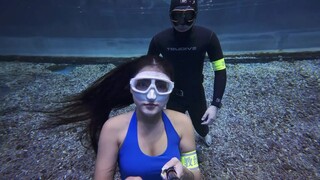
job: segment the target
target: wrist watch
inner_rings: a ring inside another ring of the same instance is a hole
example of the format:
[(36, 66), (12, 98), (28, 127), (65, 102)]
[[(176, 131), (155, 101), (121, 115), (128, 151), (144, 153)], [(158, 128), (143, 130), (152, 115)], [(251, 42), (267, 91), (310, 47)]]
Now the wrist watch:
[(216, 97), (215, 101), (213, 101), (212, 100), (211, 105), (215, 106), (220, 109), (222, 106), (221, 99), (217, 98)]

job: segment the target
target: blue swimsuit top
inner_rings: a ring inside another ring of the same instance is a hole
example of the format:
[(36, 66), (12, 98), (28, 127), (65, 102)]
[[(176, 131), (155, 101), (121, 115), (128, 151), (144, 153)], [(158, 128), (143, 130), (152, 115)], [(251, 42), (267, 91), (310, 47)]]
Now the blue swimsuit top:
[(123, 180), (129, 176), (140, 176), (144, 180), (161, 180), (161, 169), (165, 163), (169, 161), (173, 157), (180, 159), (180, 151), (179, 146), (180, 142), (180, 138), (171, 123), (167, 116), (162, 111), (162, 117), (164, 124), (168, 140), (167, 148), (164, 153), (156, 156), (150, 156), (143, 153), (140, 148), (138, 143), (137, 124), (136, 112), (134, 112), (129, 125), (128, 131), (118, 155), (118, 160), (121, 177)]

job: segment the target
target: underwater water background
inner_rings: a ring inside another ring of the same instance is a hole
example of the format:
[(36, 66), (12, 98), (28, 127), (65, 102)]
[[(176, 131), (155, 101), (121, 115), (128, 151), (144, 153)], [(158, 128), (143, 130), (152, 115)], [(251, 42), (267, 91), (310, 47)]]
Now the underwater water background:
[[(85, 148), (79, 138), (84, 128), (84, 124), (72, 124), (49, 129), (39, 129), (46, 122), (55, 120), (38, 109), (54, 107), (56, 102), (66, 96), (78, 93), (107, 72), (113, 69), (117, 64), (147, 52), (149, 42), (154, 34), (171, 26), (168, 14), (169, 0), (0, 0), (0, 179), (93, 179), (95, 155), (92, 149)], [(228, 78), (223, 101), (224, 106), (219, 110), (217, 121), (210, 125), (210, 133), (213, 138), (213, 146), (207, 147), (198, 138), (196, 142), (205, 159), (200, 165), (203, 179), (320, 179), (320, 27), (320, 0), (199, 0), (199, 12), (196, 24), (205, 26), (216, 32), (220, 40), (226, 59)], [(206, 61), (204, 65), (204, 85), (208, 104), (212, 99), (213, 75), (210, 62)], [(116, 114), (132, 110), (130, 106), (115, 113)], [(114, 177), (119, 180), (119, 173)]]
[[(168, 13), (169, 7), (169, 0), (124, 0), (120, 1), (112, 0), (30, 0), (26, 1), (16, 0), (0, 0), (0, 55), (22, 55), (77, 56), (127, 57), (145, 54), (151, 37), (158, 32), (171, 26)], [(320, 50), (320, 0), (309, 0), (305, 1), (295, 0), (199, 0), (199, 8), (197, 24), (205, 26), (216, 32), (221, 42), (222, 47), (225, 54), (238, 54), (243, 52), (316, 51)]]

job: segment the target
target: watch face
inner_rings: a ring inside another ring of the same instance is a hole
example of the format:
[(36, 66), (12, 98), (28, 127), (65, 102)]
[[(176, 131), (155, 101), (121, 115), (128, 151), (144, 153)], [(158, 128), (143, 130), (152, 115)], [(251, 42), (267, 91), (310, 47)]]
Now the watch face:
[(216, 100), (211, 103), (211, 105), (215, 106), (219, 108), (223, 107), (222, 106), (221, 100), (222, 99), (218, 98)]

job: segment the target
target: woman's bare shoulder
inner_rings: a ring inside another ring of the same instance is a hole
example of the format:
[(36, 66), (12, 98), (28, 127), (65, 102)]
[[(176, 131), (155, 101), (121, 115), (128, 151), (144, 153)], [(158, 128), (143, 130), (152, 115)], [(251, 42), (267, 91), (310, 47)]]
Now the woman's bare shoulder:
[(170, 119), (174, 120), (179, 119), (183, 120), (184, 121), (189, 120), (189, 116), (184, 113), (179, 112), (174, 110), (167, 109), (164, 111), (165, 113), (169, 118)]
[(191, 120), (189, 116), (183, 113), (176, 111), (168, 109), (167, 109), (164, 111), (165, 113), (173, 124), (174, 124), (174, 126), (178, 125), (180, 127), (189, 126), (191, 122)]
[(129, 112), (119, 115), (115, 116), (107, 120), (104, 124), (100, 134), (100, 140), (98, 141), (109, 143), (115, 141), (116, 141), (119, 146), (123, 141), (126, 135), (130, 122), (133, 112)]
[[(193, 134), (193, 126), (191, 120), (189, 116), (183, 113), (176, 111), (167, 109), (165, 112), (174, 128), (178, 134), (179, 134), (180, 138), (185, 137), (189, 137), (190, 134)], [(192, 140), (191, 138), (190, 140)]]
[(127, 128), (130, 122), (133, 112), (134, 111), (130, 111), (130, 112), (125, 113), (112, 117), (106, 121), (103, 128), (118, 130), (120, 130), (124, 128)]

